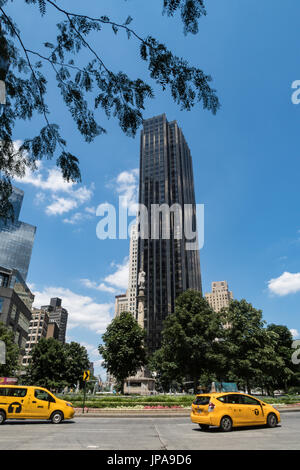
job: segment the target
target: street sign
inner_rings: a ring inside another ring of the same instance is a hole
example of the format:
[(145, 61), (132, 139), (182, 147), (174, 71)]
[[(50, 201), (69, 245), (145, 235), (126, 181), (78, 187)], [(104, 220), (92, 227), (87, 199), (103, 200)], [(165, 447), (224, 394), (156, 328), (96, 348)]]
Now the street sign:
[(84, 387), (84, 391), (83, 408), (83, 414), (84, 412), (85, 403), (86, 395), (86, 382), (89, 381), (90, 377), (90, 370), (85, 370), (83, 374)]
[(83, 376), (83, 381), (89, 381), (90, 377), (90, 372), (91, 371), (88, 370), (84, 371)]

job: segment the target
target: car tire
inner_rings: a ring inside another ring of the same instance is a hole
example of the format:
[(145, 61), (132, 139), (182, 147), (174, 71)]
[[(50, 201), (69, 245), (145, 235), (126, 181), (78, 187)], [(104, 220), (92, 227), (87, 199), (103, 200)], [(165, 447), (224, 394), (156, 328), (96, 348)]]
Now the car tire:
[(6, 415), (4, 411), (0, 410), (0, 426), (2, 423), (3, 425), (6, 419)]
[(231, 418), (228, 416), (223, 416), (223, 417), (220, 422), (220, 430), (224, 432), (228, 432), (232, 431), (233, 426)]
[(202, 431), (203, 430), (208, 430), (209, 429), (209, 425), (205, 424), (198, 424)]
[(64, 418), (62, 412), (58, 411), (54, 411), (56, 412), (52, 412), (54, 413), (52, 414), (50, 419), (53, 424), (58, 424), (62, 422)]
[(267, 417), (267, 421), (266, 423), (268, 427), (272, 428), (276, 427), (278, 422), (277, 423), (277, 418), (275, 414), (274, 413), (270, 413)]

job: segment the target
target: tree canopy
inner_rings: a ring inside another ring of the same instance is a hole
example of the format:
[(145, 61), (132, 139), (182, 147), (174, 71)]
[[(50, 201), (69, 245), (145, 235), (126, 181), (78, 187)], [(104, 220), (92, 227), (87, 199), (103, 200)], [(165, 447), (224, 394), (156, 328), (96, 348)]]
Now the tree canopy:
[[(151, 85), (140, 78), (132, 78), (124, 70), (114, 71), (104, 62), (100, 52), (90, 44), (89, 38), (92, 33), (100, 35), (102, 30), (111, 28), (113, 34), (120, 34), (120, 41), (126, 36), (138, 45), (138, 58), (145, 63), (150, 79), (164, 90), (169, 89), (173, 99), (182, 109), (189, 110), (198, 102), (202, 103), (203, 108), (215, 113), (219, 107), (219, 102), (214, 89), (210, 87), (211, 77), (199, 68), (189, 64), (187, 60), (177, 56), (164, 44), (149, 34), (144, 36), (138, 34), (132, 26), (133, 19), (130, 15), (120, 24), (102, 13), (94, 17), (64, 9), (57, 0), (24, 0), (24, 8), (31, 5), (39, 9), (41, 17), (47, 17), (48, 9), (54, 9), (61, 16), (61, 20), (57, 25), (56, 41), (45, 41), (35, 36), (35, 50), (27, 46), (23, 38), (21, 24), (17, 24), (7, 11), (9, 0), (0, 0), (0, 57), (9, 63), (1, 70), (1, 77), (6, 83), (6, 105), (0, 119), (0, 217), (13, 217), (12, 207), (8, 199), (11, 192), (11, 179), (15, 176), (23, 176), (27, 167), (35, 170), (38, 159), (56, 157), (56, 164), (60, 169), (65, 180), (77, 182), (81, 180), (78, 156), (72, 154), (68, 151), (67, 142), (60, 132), (59, 123), (51, 122), (51, 110), (46, 100), (50, 74), (44, 65), (49, 66), (56, 80), (62, 99), (74, 120), (78, 130), (86, 142), (90, 142), (106, 131), (96, 114), (97, 108), (102, 108), (108, 117), (112, 116), (117, 119), (123, 131), (130, 136), (134, 136), (142, 122), (146, 99), (155, 97)], [(185, 34), (197, 34), (199, 17), (207, 14), (203, 0), (162, 0), (163, 13), (172, 16), (180, 10)], [(21, 145), (16, 145), (13, 130), (17, 120), (30, 120), (35, 115), (40, 115), (43, 122), (41, 129), (26, 138)]]
[(85, 369), (88, 369), (89, 361), (86, 349), (78, 343), (72, 342), (69, 344), (64, 344), (53, 338), (41, 338), (38, 343), (34, 346), (31, 359), (27, 368), (25, 380), (29, 384), (42, 386), (51, 389), (60, 390), (66, 386), (73, 387), (81, 380)]
[(245, 300), (232, 300), (228, 308), (223, 308), (219, 313), (214, 312), (199, 292), (191, 290), (185, 292), (177, 298), (175, 312), (167, 316), (162, 333), (162, 347), (154, 353), (150, 360), (150, 368), (157, 373), (158, 384), (167, 392), (173, 382), (183, 383), (190, 383), (189, 389), (193, 386), (195, 393), (199, 386), (206, 388), (210, 386), (212, 381), (225, 382), (236, 382), (239, 388), (250, 390), (256, 387), (266, 390), (269, 394), (273, 394), (274, 390), (280, 389), (287, 390), (291, 385), (297, 387), (299, 383), (298, 374), (298, 367), (292, 364), (292, 335), (286, 326), (273, 324), (267, 325), (262, 316), (262, 311), (255, 308)]
[(103, 365), (106, 369), (116, 380), (123, 393), (124, 387), (124, 380), (128, 377), (134, 375), (146, 362), (146, 351), (144, 347), (145, 331), (139, 325), (130, 312), (122, 312), (119, 316), (115, 317), (109, 325), (102, 337), (103, 344), (100, 345), (98, 349), (104, 360)]
[(0, 364), (0, 376), (6, 376), (4, 377), (14, 376), (16, 370), (18, 366), (19, 352), (20, 354), (19, 348), (14, 341), (14, 336), (13, 332), (8, 329), (4, 324), (0, 322), (0, 340), (4, 342), (6, 347), (6, 364)]
[(252, 387), (258, 386), (266, 389), (271, 393), (276, 389), (281, 387), (286, 388), (287, 383), (293, 376), (291, 357), (291, 334), (285, 326), (271, 324), (266, 327), (266, 323), (263, 319), (261, 310), (256, 309), (249, 303), (243, 299), (232, 301), (227, 309), (223, 309), (220, 314), (223, 324), (228, 326), (223, 330), (223, 339), (224, 357), (226, 357), (226, 372), (229, 379), (237, 382), (241, 387), (245, 387), (250, 391)]
[(158, 378), (164, 387), (173, 380), (180, 381), (183, 377), (187, 380), (191, 381), (196, 392), (200, 376), (204, 373), (209, 370), (213, 371), (217, 373), (222, 366), (223, 359), (219, 352), (219, 346), (216, 338), (220, 336), (221, 332), (221, 323), (218, 316), (209, 305), (205, 298), (203, 298), (200, 292), (189, 290), (179, 296), (176, 300), (175, 312), (166, 317), (162, 334), (162, 346), (154, 355), (152, 359), (152, 369), (155, 368), (158, 374)]

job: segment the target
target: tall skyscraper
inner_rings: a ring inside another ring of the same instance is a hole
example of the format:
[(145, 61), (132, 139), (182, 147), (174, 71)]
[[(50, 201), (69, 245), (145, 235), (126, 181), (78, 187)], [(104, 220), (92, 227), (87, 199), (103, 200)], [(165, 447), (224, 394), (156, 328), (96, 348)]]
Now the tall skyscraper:
[(32, 357), (32, 351), (35, 346), (41, 338), (46, 338), (49, 321), (49, 317), (46, 311), (41, 309), (33, 308), (32, 311), (32, 317), (30, 322), (27, 341), (26, 343), (25, 354), (23, 357), (22, 363), (25, 367), (28, 365)]
[(136, 307), (137, 285), (137, 258), (138, 248), (137, 229), (137, 225), (133, 224), (131, 227), (130, 234), (129, 262), (129, 273), (128, 288), (125, 294), (115, 296), (115, 316), (118, 316), (121, 312), (126, 311), (130, 311), (135, 318), (136, 316)]
[(211, 283), (212, 291), (211, 293), (206, 293), (205, 296), (206, 299), (212, 308), (215, 312), (219, 312), (223, 307), (228, 307), (230, 302), (233, 298), (233, 293), (229, 290), (228, 285), (226, 281), (220, 281)]
[[(139, 239), (138, 258), (138, 272), (144, 271), (145, 279), (144, 327), (147, 333), (147, 345), (151, 352), (160, 347), (163, 322), (167, 315), (175, 311), (175, 298), (187, 289), (193, 289), (202, 292), (201, 283), (200, 262), (198, 242), (193, 249), (187, 249), (187, 229), (196, 233), (196, 213), (192, 159), (190, 151), (183, 134), (176, 121), (168, 122), (164, 114), (144, 121), (143, 129), (141, 133), (140, 156), (140, 172), (139, 203), (147, 208), (148, 236), (144, 235)], [(164, 204), (171, 208), (174, 204), (180, 207), (179, 212), (168, 211), (165, 215), (162, 210), (157, 217), (152, 217), (152, 209), (155, 204), (160, 206)], [(141, 235), (143, 224), (140, 219), (139, 231)], [(181, 211), (182, 218), (177, 219)], [(169, 237), (165, 234), (169, 231)]]
[(34, 296), (18, 271), (14, 269), (10, 269), (0, 266), (0, 322), (7, 326), (13, 333), (15, 343), (21, 348), (21, 357), (25, 352), (25, 350), (32, 313), (32, 304), (34, 300)]
[(36, 229), (36, 227), (23, 222), (19, 221), (19, 217), (24, 195), (24, 191), (14, 187), (10, 200), (13, 206), (14, 212), (14, 222), (8, 221), (6, 223), (0, 219), (0, 265), (8, 269), (15, 269), (19, 271), (25, 281), (26, 280), (32, 252)]
[(55, 322), (59, 329), (58, 340), (64, 344), (65, 342), (66, 333), (68, 316), (68, 311), (60, 305), (62, 301), (60, 298), (50, 298), (50, 305), (42, 306), (41, 309), (47, 311), (49, 316), (49, 325)]
[(131, 226), (130, 237), (130, 241), (129, 264), (129, 278), (127, 294), (128, 302), (128, 311), (132, 313), (135, 318), (136, 314), (136, 307), (137, 285), (137, 264), (138, 246), (137, 229), (137, 225), (135, 224)]

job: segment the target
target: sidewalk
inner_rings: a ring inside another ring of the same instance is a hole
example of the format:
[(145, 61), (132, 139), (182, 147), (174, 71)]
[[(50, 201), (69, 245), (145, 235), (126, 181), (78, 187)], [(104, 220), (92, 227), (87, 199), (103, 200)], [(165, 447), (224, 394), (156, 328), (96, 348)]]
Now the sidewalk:
[[(186, 408), (178, 409), (141, 409), (123, 410), (119, 408), (117, 409), (101, 409), (91, 408), (85, 409), (84, 414), (81, 408), (75, 408), (75, 413), (74, 417), (112, 417), (117, 418), (140, 417), (172, 417), (190, 417), (191, 407)], [(289, 405), (273, 405), (280, 413), (293, 412), (300, 412), (300, 403)]]

